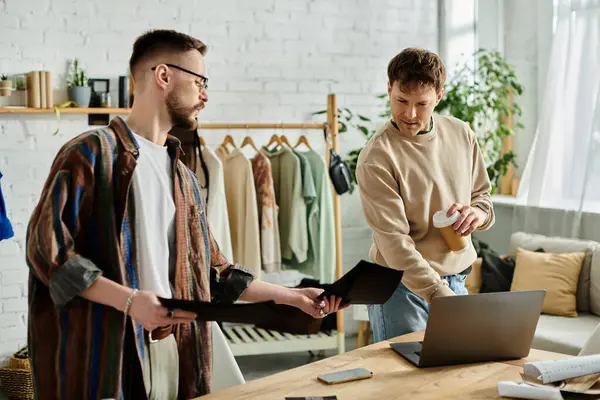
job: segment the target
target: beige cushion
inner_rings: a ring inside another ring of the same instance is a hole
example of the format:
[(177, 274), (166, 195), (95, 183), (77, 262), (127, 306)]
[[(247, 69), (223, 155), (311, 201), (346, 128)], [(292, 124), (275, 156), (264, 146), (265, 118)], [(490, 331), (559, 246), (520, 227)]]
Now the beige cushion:
[(468, 290), (469, 294), (479, 293), (481, 287), (482, 281), (481, 270), (482, 262), (482, 258), (477, 258), (475, 262), (473, 263), (471, 271), (467, 278), (465, 282), (466, 289)]
[(577, 317), (576, 302), (576, 293), (578, 280), (585, 254), (584, 252), (570, 253), (539, 253), (518, 248), (516, 254), (515, 270), (511, 287), (511, 291), (546, 289), (546, 294), (543, 305), (542, 312), (553, 315)]
[[(579, 278), (577, 292), (577, 310), (583, 312), (587, 312), (591, 311), (600, 316), (600, 281), (597, 286), (595, 298), (596, 302), (593, 311), (591, 305), (591, 268), (593, 264), (593, 255), (600, 247), (600, 243), (593, 241), (555, 237), (549, 237), (541, 235), (521, 232), (516, 232), (511, 236), (508, 253), (509, 256), (516, 257), (516, 248), (521, 248), (532, 251), (543, 248), (545, 252), (552, 253), (564, 253), (584, 251), (586, 254)], [(598, 267), (600, 268), (600, 258), (596, 256), (595, 261)], [(598, 271), (598, 278), (600, 278), (600, 269)]]
[(593, 314), (585, 313), (581, 313), (578, 318), (571, 318), (548, 315), (541, 315), (536, 329), (532, 345), (532, 348), (577, 356), (588, 339), (600, 322), (600, 317)]

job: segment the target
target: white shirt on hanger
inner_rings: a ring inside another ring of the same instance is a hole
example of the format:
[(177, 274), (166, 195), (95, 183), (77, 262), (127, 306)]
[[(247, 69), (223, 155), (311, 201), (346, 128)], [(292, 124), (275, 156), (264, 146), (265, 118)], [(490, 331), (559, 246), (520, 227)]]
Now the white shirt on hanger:
[(234, 263), (228, 212), (225, 189), (223, 166), (221, 161), (213, 150), (206, 146), (203, 146), (202, 155), (208, 171), (209, 179), (209, 186), (207, 191), (206, 186), (206, 182), (199, 158), (196, 163), (196, 174), (202, 187), (201, 192), (204, 200), (207, 205), (207, 214), (208, 224), (215, 240), (223, 254), (229, 262)]
[(136, 239), (136, 251), (138, 262), (139, 285), (140, 289), (150, 291), (164, 298), (172, 298), (169, 272), (175, 268), (175, 207), (173, 195), (173, 184), (172, 161), (168, 154), (167, 147), (158, 145), (138, 135), (133, 134), (139, 145), (139, 155), (132, 180), (135, 209)]

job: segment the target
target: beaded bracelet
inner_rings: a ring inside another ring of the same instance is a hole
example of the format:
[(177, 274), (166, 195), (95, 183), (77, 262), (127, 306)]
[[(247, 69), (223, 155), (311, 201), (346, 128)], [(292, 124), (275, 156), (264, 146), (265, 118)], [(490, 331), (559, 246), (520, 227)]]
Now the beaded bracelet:
[(132, 293), (129, 296), (127, 300), (125, 309), (124, 314), (127, 315), (128, 315), (134, 296), (137, 294), (138, 290), (139, 289), (133, 289)]

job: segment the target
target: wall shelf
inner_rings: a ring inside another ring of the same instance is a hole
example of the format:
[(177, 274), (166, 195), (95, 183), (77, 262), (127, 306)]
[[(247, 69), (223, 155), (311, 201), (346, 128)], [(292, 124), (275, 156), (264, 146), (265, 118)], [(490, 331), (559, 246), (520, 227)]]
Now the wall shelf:
[[(128, 114), (131, 110), (127, 108), (105, 108), (101, 107), (91, 108), (86, 108), (80, 107), (78, 108), (63, 108), (59, 109), (61, 114)], [(0, 107), (0, 114), (54, 114), (54, 109), (50, 108), (36, 108), (14, 107)]]

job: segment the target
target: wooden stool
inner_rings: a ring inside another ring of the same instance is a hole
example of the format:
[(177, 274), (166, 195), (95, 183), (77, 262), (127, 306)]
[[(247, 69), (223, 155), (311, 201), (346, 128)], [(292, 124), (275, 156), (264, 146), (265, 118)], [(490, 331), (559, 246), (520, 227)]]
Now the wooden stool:
[[(357, 346), (355, 347), (359, 348), (368, 345), (370, 340), (370, 335), (371, 329), (370, 322), (368, 321), (360, 321), (359, 324), (358, 334), (357, 341)], [(364, 339), (364, 343), (363, 345), (363, 341)]]

